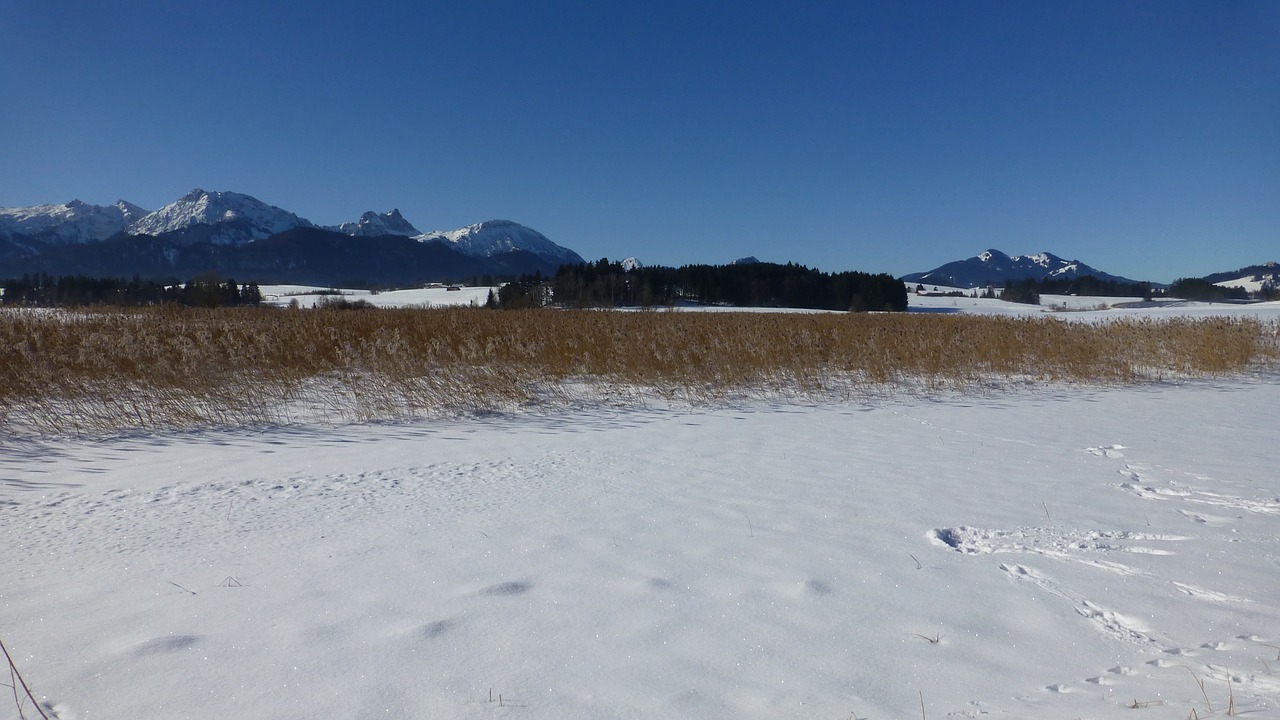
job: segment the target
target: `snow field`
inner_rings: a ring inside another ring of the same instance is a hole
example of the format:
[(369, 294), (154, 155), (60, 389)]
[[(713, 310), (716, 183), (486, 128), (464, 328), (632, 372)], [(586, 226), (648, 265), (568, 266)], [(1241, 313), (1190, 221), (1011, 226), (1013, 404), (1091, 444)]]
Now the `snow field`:
[[(444, 287), (389, 290), (375, 294), (367, 290), (341, 290), (341, 299), (362, 300), (378, 307), (429, 307), (482, 306), (486, 303), (490, 289), (497, 291), (497, 287), (479, 286), (451, 291)], [(328, 289), (309, 286), (285, 285), (273, 285), (260, 287), (267, 305), (287, 306), (295, 299), (302, 308), (312, 307), (327, 299), (338, 297), (330, 294)]]
[(1132, 718), (1136, 701), (1153, 717), (1205, 715), (1226, 709), (1229, 676), (1236, 709), (1264, 718), (1280, 707), (1280, 572), (1275, 440), (1280, 385), (1267, 378), (1095, 390), (1061, 388), (934, 401), (903, 399), (860, 405), (757, 405), (692, 412), (662, 409), (510, 416), (321, 428), (210, 431), (92, 441), (3, 441), (0, 457), (0, 535), (9, 551), (0, 569), (0, 631), (28, 681), (60, 718), (185, 717), (849, 718), (917, 718), (922, 695), (929, 717)]
[(1008, 316), (1034, 316), (1049, 314), (1070, 321), (1096, 322), (1114, 318), (1130, 319), (1143, 317), (1156, 319), (1178, 317), (1204, 318), (1221, 317), (1249, 317), (1272, 321), (1280, 319), (1280, 302), (1238, 304), (1197, 302), (1174, 299), (1161, 299), (1151, 302), (1143, 302), (1140, 298), (1055, 295), (1042, 295), (1040, 306), (1008, 302), (997, 299), (967, 297), (974, 290), (944, 287), (937, 288), (942, 292), (959, 291), (965, 293), (965, 297), (949, 297), (942, 295), (917, 295), (909, 283), (908, 304), (911, 312), (927, 312)]
[[(997, 299), (967, 297), (972, 290), (943, 287), (937, 288), (943, 292), (956, 290), (965, 292), (965, 297), (917, 295), (909, 283), (909, 311), (1007, 316), (1034, 316), (1050, 314), (1066, 320), (1094, 322), (1111, 318), (1153, 317), (1255, 317), (1262, 320), (1280, 320), (1280, 302), (1244, 304), (1188, 302), (1174, 299), (1143, 303), (1140, 298), (1044, 295), (1040, 306), (1007, 302)], [(487, 298), (490, 287), (465, 287), (458, 291), (449, 291), (443, 288), (424, 288), (384, 291), (375, 295), (366, 290), (342, 290), (343, 297), (353, 300), (364, 300), (379, 307), (416, 307), (483, 306)], [(302, 307), (311, 307), (326, 296), (327, 289), (310, 286), (279, 285), (261, 287), (268, 304), (284, 306), (295, 298)], [(740, 308), (720, 306), (679, 305), (669, 309), (677, 311), (785, 313), (798, 314), (825, 313), (829, 311), (783, 308)]]

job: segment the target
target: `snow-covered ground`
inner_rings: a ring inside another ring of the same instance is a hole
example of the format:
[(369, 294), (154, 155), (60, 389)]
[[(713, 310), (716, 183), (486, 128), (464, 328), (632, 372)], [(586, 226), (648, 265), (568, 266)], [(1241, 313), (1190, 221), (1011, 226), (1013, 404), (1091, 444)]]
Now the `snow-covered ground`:
[[(971, 290), (963, 290), (965, 297), (908, 294), (909, 311), (926, 312), (1021, 316), (1052, 314), (1066, 319), (1090, 321), (1111, 317), (1148, 316), (1152, 317), (1185, 316), (1201, 317), (1246, 315), (1280, 320), (1280, 302), (1244, 304), (1187, 302), (1174, 299), (1143, 303), (1140, 299), (1128, 297), (1099, 297), (1044, 295), (1040, 306), (1008, 302), (1000, 300), (967, 297)], [(452, 291), (442, 287), (385, 291), (375, 294), (365, 290), (340, 289), (341, 297), (351, 300), (364, 300), (380, 307), (435, 307), (484, 305), (491, 288), (486, 286), (467, 287)], [(268, 305), (285, 306), (295, 299), (301, 307), (309, 308), (332, 296), (332, 290), (313, 286), (269, 285), (260, 288)], [(683, 304), (669, 309), (678, 311), (721, 312), (812, 313), (828, 311), (782, 308), (745, 308)], [(940, 293), (959, 289), (938, 287)]]
[[(341, 289), (339, 297), (349, 300), (363, 300), (379, 307), (438, 307), (484, 305), (492, 288), (485, 286), (466, 286), (456, 290), (449, 290), (445, 287), (418, 288), (399, 290), (390, 290), (374, 293), (367, 290)], [(267, 285), (260, 288), (265, 303), (277, 306), (287, 306), (295, 299), (300, 307), (308, 308), (334, 297), (332, 290), (311, 286), (285, 285)]]
[(1270, 272), (1245, 275), (1239, 278), (1217, 282), (1217, 286), (1229, 288), (1235, 287), (1243, 289), (1251, 293), (1257, 293), (1263, 290), (1268, 284), (1274, 286), (1276, 282), (1278, 273), (1275, 264), (1270, 264)]
[[(860, 404), (759, 404), (698, 410), (661, 406), (328, 427), (261, 428), (91, 440), (0, 440), (0, 634), (30, 686), (59, 718), (873, 718), (957, 717), (1176, 719), (1226, 715), (1229, 701), (1244, 717), (1280, 717), (1280, 448), (1280, 377), (1268, 376), (1119, 388), (1050, 387), (938, 399), (905, 394)], [(0, 699), (0, 718), (18, 717), (14, 702)]]
[(973, 290), (939, 287), (940, 292), (956, 291), (965, 293), (963, 297), (949, 297), (945, 295), (918, 295), (912, 291), (908, 296), (909, 311), (926, 312), (1018, 316), (1034, 316), (1048, 314), (1070, 320), (1094, 321), (1111, 317), (1181, 317), (1248, 316), (1266, 319), (1280, 319), (1280, 302), (1258, 303), (1218, 303), (1194, 302), (1176, 299), (1161, 299), (1144, 303), (1140, 298), (1055, 295), (1041, 295), (1041, 305), (1028, 305), (995, 299), (968, 297)]

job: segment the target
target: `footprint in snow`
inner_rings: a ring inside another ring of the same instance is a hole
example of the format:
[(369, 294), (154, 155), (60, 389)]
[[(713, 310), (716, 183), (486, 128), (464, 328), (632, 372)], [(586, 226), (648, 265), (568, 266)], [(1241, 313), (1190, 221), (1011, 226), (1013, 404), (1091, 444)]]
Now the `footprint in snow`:
[(523, 594), (529, 591), (533, 587), (532, 583), (525, 581), (512, 581), (497, 584), (482, 588), (479, 592), (480, 595), (489, 596), (511, 596)]
[(64, 704), (45, 701), (40, 703), (40, 707), (43, 712), (43, 715), (51, 720), (77, 720), (78, 716), (74, 714), (70, 708)]
[(805, 582), (805, 590), (811, 594), (816, 595), (829, 595), (833, 593), (832, 587), (827, 583), (818, 579), (811, 579)]
[(432, 639), (439, 637), (450, 630), (456, 625), (456, 621), (448, 619), (444, 619), (428, 623), (419, 628), (419, 633), (423, 638)]
[(1218, 592), (1175, 581), (1171, 583), (1180, 591), (1194, 598), (1225, 604), (1236, 603), (1251, 603), (1249, 599)]
[(1174, 555), (1172, 550), (1128, 544), (1135, 541), (1153, 541), (1162, 542), (1187, 540), (1186, 536), (1125, 531), (1072, 530), (1053, 527), (1020, 527), (1008, 529), (986, 529), (963, 526), (932, 529), (924, 535), (930, 542), (964, 554), (1020, 553), (1042, 555), (1062, 560), (1079, 562), (1122, 574), (1140, 574), (1126, 565), (1089, 556), (1118, 552), (1152, 555)]
[(195, 635), (169, 635), (148, 640), (138, 644), (132, 648), (131, 654), (141, 657), (177, 652), (192, 648), (201, 638)]
[(1078, 615), (1088, 620), (1100, 631), (1114, 638), (1130, 642), (1147, 643), (1155, 641), (1150, 632), (1138, 619), (1098, 605), (1063, 586), (1051, 577), (1024, 565), (1017, 564), (1001, 563), (1000, 568), (1016, 581), (1026, 582), (1052, 595), (1067, 600)]
[(1232, 524), (1235, 519), (1230, 517), (1207, 514), (1208, 513), (1198, 513), (1185, 510), (1179, 508), (1178, 513), (1197, 523), (1205, 525), (1209, 527), (1223, 527)]

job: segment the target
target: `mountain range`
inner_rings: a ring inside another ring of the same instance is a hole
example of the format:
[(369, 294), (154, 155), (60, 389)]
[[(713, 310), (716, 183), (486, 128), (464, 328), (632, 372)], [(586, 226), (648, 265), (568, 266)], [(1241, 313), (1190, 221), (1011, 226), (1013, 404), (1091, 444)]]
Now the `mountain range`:
[(1132, 284), (1140, 282), (1103, 272), (1077, 260), (1067, 260), (1047, 252), (1033, 255), (1010, 256), (998, 250), (990, 249), (978, 255), (967, 259), (947, 263), (930, 271), (908, 274), (901, 278), (904, 282), (937, 285), (961, 288), (974, 288), (990, 285), (1001, 286), (1010, 281), (1053, 279), (1069, 280), (1091, 275), (1099, 280)]
[(510, 276), (538, 271), (550, 274), (561, 264), (583, 262), (576, 252), (556, 244), (534, 229), (507, 220), (491, 220), (455, 230), (421, 233), (395, 209), (385, 213), (366, 212), (356, 221), (323, 228), (293, 213), (241, 193), (197, 189), (152, 213), (124, 200), (108, 206), (91, 205), (77, 200), (64, 204), (0, 209), (0, 278), (30, 273), (138, 276), (146, 278), (186, 278), (210, 272), (244, 281), (317, 284), (406, 284), (425, 281), (463, 279), (481, 275)]
[[(581, 256), (530, 228), (507, 220), (490, 220), (454, 230), (421, 232), (395, 208), (385, 213), (365, 212), (356, 221), (321, 227), (293, 213), (241, 193), (195, 189), (174, 202), (150, 212), (126, 200), (103, 206), (74, 200), (69, 203), (0, 209), (0, 278), (36, 273), (182, 280), (210, 274), (246, 281), (337, 286), (405, 285), (430, 281), (465, 280), (481, 276), (500, 278), (535, 272), (551, 274), (561, 265), (583, 263)], [(1091, 275), (1101, 281), (1133, 284), (1138, 281), (1106, 273), (1077, 260), (1067, 260), (1047, 252), (1013, 257), (993, 248), (973, 257), (901, 277), (906, 283), (971, 288), (1029, 279), (1073, 279)], [(1210, 282), (1254, 289), (1277, 282), (1277, 265), (1269, 263), (1205, 277)], [(758, 262), (751, 256), (736, 263)], [(623, 264), (639, 266), (631, 257)]]

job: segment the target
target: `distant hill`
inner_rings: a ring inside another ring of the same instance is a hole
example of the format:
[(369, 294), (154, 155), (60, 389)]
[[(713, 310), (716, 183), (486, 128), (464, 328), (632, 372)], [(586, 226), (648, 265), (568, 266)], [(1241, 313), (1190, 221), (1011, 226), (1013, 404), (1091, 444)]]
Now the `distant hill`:
[(1269, 285), (1273, 288), (1280, 284), (1280, 265), (1273, 261), (1257, 265), (1253, 265), (1230, 271), (1211, 274), (1202, 278), (1207, 282), (1223, 287), (1238, 287), (1254, 293), (1261, 291), (1264, 285)]
[(1135, 284), (1137, 281), (1105, 273), (1077, 260), (1066, 260), (1047, 252), (1034, 255), (1010, 256), (998, 250), (991, 249), (974, 257), (945, 264), (932, 270), (905, 275), (900, 279), (909, 283), (940, 285), (963, 288), (975, 288), (990, 285), (1001, 286), (1010, 281), (1057, 279), (1073, 279), (1086, 276), (1092, 276), (1100, 280)]

